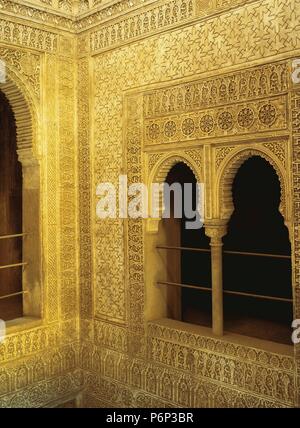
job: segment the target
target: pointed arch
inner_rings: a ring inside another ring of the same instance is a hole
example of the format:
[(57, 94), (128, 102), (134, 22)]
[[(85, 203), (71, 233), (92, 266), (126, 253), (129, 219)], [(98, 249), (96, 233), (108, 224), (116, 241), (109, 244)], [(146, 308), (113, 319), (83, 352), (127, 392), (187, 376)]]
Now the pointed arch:
[(23, 159), (26, 152), (26, 159), (35, 158), (37, 155), (37, 137), (36, 133), (38, 120), (37, 111), (35, 101), (26, 85), (20, 77), (7, 65), (6, 74), (6, 82), (0, 84), (0, 90), (6, 98), (12, 110), (16, 122), (17, 138), (17, 146), (20, 162), (23, 163)]
[(281, 199), (279, 209), (287, 224), (289, 221), (289, 208), (287, 198), (288, 191), (287, 188), (287, 180), (282, 165), (276, 160), (272, 156), (267, 150), (247, 148), (236, 151), (233, 153), (225, 164), (220, 173), (217, 182), (217, 191), (218, 195), (217, 200), (219, 205), (218, 210), (220, 218), (224, 220), (229, 220), (234, 210), (232, 191), (233, 181), (239, 169), (246, 160), (254, 156), (258, 156), (266, 160), (274, 169), (279, 179), (281, 191)]
[(202, 174), (199, 168), (196, 164), (188, 155), (180, 153), (172, 153), (174, 154), (169, 154), (163, 157), (157, 164), (153, 170), (150, 176), (150, 184), (155, 183), (163, 183), (172, 167), (181, 162), (188, 166), (196, 177), (197, 182), (202, 182)]
[[(151, 185), (156, 184), (163, 184), (165, 181), (169, 172), (172, 168), (174, 166), (179, 163), (183, 163), (191, 170), (195, 177), (198, 184), (203, 182), (202, 176), (202, 172), (199, 167), (192, 158), (185, 154), (186, 153), (177, 152), (175, 153), (169, 153), (161, 158), (152, 170), (149, 176), (148, 182), (149, 196), (149, 203), (150, 211), (151, 213), (153, 200), (152, 189)], [(161, 216), (159, 214), (159, 218), (155, 219), (151, 218), (148, 218), (147, 225), (147, 231), (151, 233), (158, 233), (158, 225)], [(156, 206), (162, 207), (162, 197), (161, 193), (157, 197), (160, 199), (155, 201)]]

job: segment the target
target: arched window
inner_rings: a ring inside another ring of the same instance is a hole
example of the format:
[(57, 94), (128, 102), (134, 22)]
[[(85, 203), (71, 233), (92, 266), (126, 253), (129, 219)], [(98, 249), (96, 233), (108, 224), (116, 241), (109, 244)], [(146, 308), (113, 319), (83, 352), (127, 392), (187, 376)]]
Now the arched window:
[(27, 101), (17, 86), (7, 78), (6, 83), (1, 84), (0, 99), (0, 211), (1, 218), (0, 227), (0, 318), (6, 320), (8, 328), (20, 325), (20, 317), (27, 323), (42, 317), (41, 283), (41, 251), (40, 216), (40, 165), (33, 153), (33, 143), (32, 118)]
[[(165, 279), (159, 278), (159, 284), (167, 287), (167, 297), (166, 297), (168, 309), (167, 313), (167, 317), (187, 322), (207, 326), (211, 326), (211, 278), (210, 255), (209, 239), (205, 235), (204, 228), (196, 229), (187, 229), (187, 221), (195, 220), (186, 216), (184, 210), (182, 218), (176, 218), (176, 212), (174, 208), (175, 200), (171, 191), (170, 206), (171, 218), (163, 218), (160, 225), (158, 243), (157, 247), (160, 257), (164, 258), (165, 268)], [(191, 207), (195, 212), (198, 201), (198, 196), (195, 176), (189, 167), (181, 161), (171, 168), (166, 179), (166, 183), (170, 186), (175, 183), (180, 183), (182, 190), (181, 202), (182, 206), (185, 199), (187, 190), (184, 188), (184, 184), (190, 183), (192, 188)]]
[(233, 196), (234, 210), (228, 225), (228, 233), (223, 239), (224, 244), (223, 259), (224, 320), (225, 330), (244, 335), (290, 344), (290, 331), (292, 319), (291, 253), (288, 231), (284, 224), (284, 220), (279, 211), (280, 198), (281, 194), (280, 183), (276, 172), (268, 162), (259, 156), (253, 156), (243, 163), (238, 171), (233, 183)]
[(0, 228), (0, 318), (6, 320), (17, 318), (23, 316), (22, 275), (23, 264), (22, 253), (22, 168), (17, 155), (16, 132), (16, 127), (13, 113), (5, 97), (0, 92), (0, 202), (0, 211), (1, 215)]

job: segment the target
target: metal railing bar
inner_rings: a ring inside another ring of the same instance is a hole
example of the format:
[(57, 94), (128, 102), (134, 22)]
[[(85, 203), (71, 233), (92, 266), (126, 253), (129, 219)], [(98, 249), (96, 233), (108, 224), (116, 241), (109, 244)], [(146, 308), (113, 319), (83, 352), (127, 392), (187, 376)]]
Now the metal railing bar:
[[(223, 290), (223, 294), (235, 295), (239, 296), (250, 297), (264, 300), (277, 301), (292, 303), (293, 301), (292, 299), (273, 296), (262, 295), (249, 293), (240, 292), (228, 290)], [(195, 289), (201, 291), (207, 291), (211, 292), (213, 290), (210, 288), (192, 285), (178, 283), (168, 282), (159, 281), (156, 285), (167, 285), (185, 288)]]
[(284, 259), (291, 259), (291, 256), (286, 255), (282, 255), (266, 253), (248, 252), (230, 251), (226, 251), (228, 250), (222, 252), (225, 254), (234, 255), (250, 256), (259, 257), (275, 258)]
[(0, 269), (6, 269), (18, 267), (25, 266), (29, 263), (25, 262), (22, 262), (20, 263), (12, 264), (0, 266)]
[(29, 292), (27, 291), (22, 291), (20, 292), (12, 293), (7, 295), (1, 296), (0, 295), (0, 300), (6, 299), (19, 295), (27, 294)]
[(183, 288), (187, 288), (194, 289), (201, 291), (207, 291), (211, 292), (212, 290), (211, 288), (196, 286), (192, 285), (184, 284), (169, 282), (164, 282), (160, 281), (156, 284), (161, 285), (168, 285), (175, 286)]
[(291, 303), (294, 301), (291, 299), (278, 297), (272, 296), (262, 295), (249, 293), (239, 292), (227, 290), (223, 290), (224, 294), (234, 295), (241, 296), (249, 297), (254, 298), (265, 300), (274, 301), (278, 301)]
[(4, 235), (0, 236), (0, 240), (4, 239), (8, 239), (22, 237), (28, 235), (25, 233), (20, 233), (18, 234)]
[(211, 252), (210, 249), (205, 249), (189, 247), (185, 247), (167, 246), (158, 246), (155, 248), (160, 249), (165, 249), (176, 250), (191, 251), (205, 253), (209, 253)]
[[(226, 250), (222, 252), (224, 253), (223, 254), (235, 255), (259, 257), (279, 258), (282, 259), (291, 259), (291, 256), (266, 253), (253, 252), (249, 252), (233, 251)], [(203, 249), (191, 247), (187, 247), (165, 246), (158, 246), (155, 248), (160, 249), (186, 251), (200, 252), (205, 253), (210, 253), (210, 249)]]

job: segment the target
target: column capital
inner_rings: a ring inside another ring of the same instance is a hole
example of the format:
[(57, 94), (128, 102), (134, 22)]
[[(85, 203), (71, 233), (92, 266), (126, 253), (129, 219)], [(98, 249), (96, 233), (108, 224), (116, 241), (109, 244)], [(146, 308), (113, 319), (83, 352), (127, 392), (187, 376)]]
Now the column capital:
[(159, 229), (159, 225), (161, 220), (161, 218), (149, 218), (147, 219), (146, 220), (146, 232), (150, 234), (157, 234)]
[(205, 234), (210, 238), (217, 241), (221, 240), (223, 236), (225, 236), (227, 232), (227, 221), (218, 219), (214, 220), (206, 221), (204, 225), (205, 229)]

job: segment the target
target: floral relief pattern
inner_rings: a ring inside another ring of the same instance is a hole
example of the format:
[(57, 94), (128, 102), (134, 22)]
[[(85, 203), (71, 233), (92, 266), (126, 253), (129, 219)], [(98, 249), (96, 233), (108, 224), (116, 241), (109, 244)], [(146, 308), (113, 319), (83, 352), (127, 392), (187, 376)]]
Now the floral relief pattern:
[[(237, 104), (226, 108), (218, 107), (214, 109), (204, 110), (196, 110), (196, 113), (191, 112), (189, 117), (184, 116), (182, 120), (179, 115), (173, 116), (166, 116), (156, 119), (146, 119), (146, 144), (174, 142), (190, 138), (196, 139), (203, 138), (211, 138), (216, 136), (233, 135), (237, 135), (246, 133), (250, 130), (253, 132), (263, 132), (267, 129), (287, 129), (286, 105), (287, 101), (286, 95), (271, 100), (268, 104), (264, 101), (250, 102), (246, 108), (243, 104)], [(171, 122), (175, 132), (165, 132)]]
[[(161, 407), (291, 407), (299, 404), (299, 350), (292, 356), (201, 335), (172, 325), (147, 321), (145, 307), (148, 288), (145, 265), (146, 224), (140, 219), (99, 221), (95, 216), (96, 196), (94, 190), (99, 183), (108, 181), (117, 184), (119, 175), (126, 173), (130, 183), (138, 183), (150, 174), (166, 153), (177, 150), (203, 174), (213, 195), (215, 170), (223, 168), (238, 144), (250, 147), (260, 145), (286, 172), (293, 161), (294, 213), (300, 212), (298, 195), (299, 131), (299, 94), (289, 83), (290, 58), (299, 50), (299, 22), (295, 12), (300, 5), (299, 0), (261, 0), (221, 0), (210, 2), (174, 1), (134, 4), (135, 9), (125, 15), (132, 7), (131, 2), (124, 1), (99, 4), (83, 0), (77, 5), (82, 16), (74, 17), (71, 2), (34, 0), (21, 4), (5, 0), (3, 12), (9, 13), (0, 26), (1, 54), (13, 72), (20, 76), (38, 108), (40, 141), (43, 190), (43, 211), (42, 228), (45, 256), (44, 313), (43, 324), (10, 335), (0, 347), (0, 407), (40, 407), (62, 402), (68, 397), (77, 398), (82, 406)], [(294, 252), (295, 313), (300, 313), (299, 273), (300, 248), (299, 217), (296, 213), (292, 236)], [(214, 215), (214, 197), (208, 196), (209, 211)], [(68, 29), (68, 36), (61, 34), (61, 28)], [(97, 8), (95, 14), (88, 14), (91, 7)], [(291, 136), (293, 140), (292, 157), (290, 150)], [(42, 7), (35, 10), (31, 3)], [(76, 52), (76, 38), (80, 42)]]

